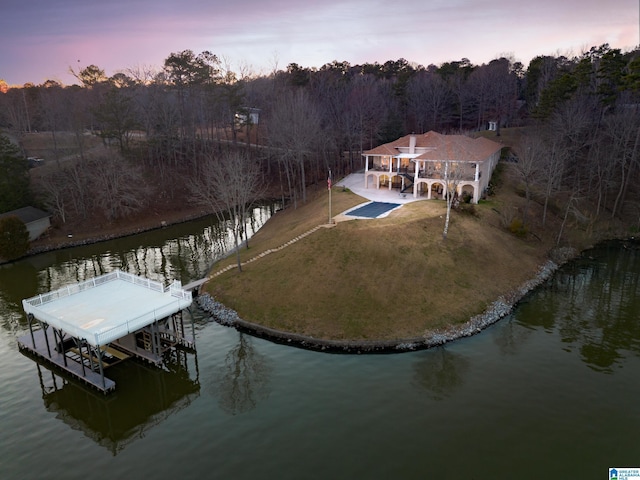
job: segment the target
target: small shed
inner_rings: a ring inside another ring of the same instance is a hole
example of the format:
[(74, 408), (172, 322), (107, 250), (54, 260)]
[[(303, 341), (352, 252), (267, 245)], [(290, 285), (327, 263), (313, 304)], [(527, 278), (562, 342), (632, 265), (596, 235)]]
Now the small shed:
[(237, 124), (242, 125), (258, 125), (259, 121), (259, 116), (262, 109), (251, 107), (241, 107), (235, 114), (235, 120)]
[(36, 239), (50, 227), (50, 221), (51, 215), (44, 211), (31, 206), (25, 207), (0, 214), (0, 218), (12, 216), (16, 216), (25, 224), (29, 234), (29, 241), (32, 241)]

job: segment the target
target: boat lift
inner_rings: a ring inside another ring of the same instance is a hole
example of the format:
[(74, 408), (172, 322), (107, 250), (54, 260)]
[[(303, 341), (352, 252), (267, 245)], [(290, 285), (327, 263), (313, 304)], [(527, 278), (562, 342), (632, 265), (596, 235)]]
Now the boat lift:
[(74, 377), (105, 393), (115, 390), (115, 382), (104, 375), (105, 368), (133, 356), (159, 366), (163, 364), (163, 355), (167, 350), (179, 346), (195, 350), (195, 331), (192, 318), (191, 334), (186, 333), (182, 312), (192, 304), (192, 293), (184, 289), (179, 281), (175, 281), (166, 288), (158, 282), (117, 270), (110, 273), (23, 300), (22, 304), (28, 320), (29, 334), (18, 339), (18, 346), (22, 352), (60, 368)]

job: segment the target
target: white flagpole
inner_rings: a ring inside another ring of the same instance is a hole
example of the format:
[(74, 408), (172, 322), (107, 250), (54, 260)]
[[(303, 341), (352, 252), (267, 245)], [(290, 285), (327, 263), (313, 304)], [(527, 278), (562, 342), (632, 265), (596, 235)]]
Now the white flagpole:
[(332, 182), (331, 175), (331, 171), (329, 168), (328, 179), (329, 201), (329, 224), (332, 224), (331, 203), (331, 192)]

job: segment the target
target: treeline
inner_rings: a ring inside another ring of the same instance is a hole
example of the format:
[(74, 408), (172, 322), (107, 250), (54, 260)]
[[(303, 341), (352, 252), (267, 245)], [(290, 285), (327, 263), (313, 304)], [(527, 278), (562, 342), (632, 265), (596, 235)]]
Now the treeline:
[[(360, 152), (412, 132), (421, 133), (431, 130), (447, 133), (485, 130), (488, 122), (495, 122), (498, 136), (504, 127), (532, 126), (527, 149), (518, 153), (518, 167), (526, 181), (526, 198), (542, 197), (547, 205), (562, 192), (575, 209), (579, 198), (588, 197), (596, 200), (595, 216), (605, 211), (618, 215), (638, 202), (638, 150), (640, 75), (640, 51), (623, 52), (604, 45), (572, 58), (560, 56), (538, 56), (527, 66), (503, 57), (478, 66), (465, 59), (425, 67), (400, 60), (358, 65), (335, 61), (315, 70), (292, 63), (285, 69), (258, 76), (245, 72), (233, 72), (225, 62), (208, 51), (197, 54), (189, 50), (170, 54), (160, 69), (128, 69), (109, 77), (95, 64), (75, 72), (79, 85), (65, 86), (53, 81), (9, 89), (0, 94), (0, 128), (20, 141), (28, 132), (48, 132), (53, 146), (49, 163), (60, 162), (58, 171), (41, 180), (32, 190), (62, 219), (88, 214), (96, 207), (95, 190), (107, 177), (118, 187), (101, 202), (109, 218), (118, 218), (143, 206), (144, 200), (130, 189), (147, 178), (151, 194), (176, 195), (179, 177), (198, 175), (205, 163), (231, 149), (246, 148), (266, 177), (280, 185), (282, 195), (294, 203), (305, 200), (308, 185), (325, 180), (328, 168), (338, 177), (362, 167)], [(88, 139), (99, 136), (111, 152), (112, 162), (97, 161), (90, 156)], [(68, 152), (58, 144), (62, 131), (74, 136), (78, 160), (71, 164), (64, 161)], [(95, 166), (109, 163), (100, 173)]]

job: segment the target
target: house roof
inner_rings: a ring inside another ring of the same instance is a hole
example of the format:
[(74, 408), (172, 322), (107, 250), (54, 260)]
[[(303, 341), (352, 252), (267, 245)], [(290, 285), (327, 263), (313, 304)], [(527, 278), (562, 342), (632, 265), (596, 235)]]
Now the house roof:
[(35, 221), (40, 220), (44, 218), (51, 217), (49, 213), (31, 206), (25, 207), (0, 214), (0, 218), (15, 216), (19, 218), (24, 224), (28, 224)]
[(478, 162), (482, 161), (501, 149), (502, 145), (482, 137), (474, 139), (464, 135), (445, 135), (432, 131), (421, 135), (409, 134), (394, 141), (364, 152), (363, 155), (388, 155), (396, 157), (401, 156), (407, 157), (410, 151), (412, 137), (415, 137), (415, 161), (444, 161), (448, 160)]
[(388, 144), (384, 144), (377, 147), (371, 150), (363, 152), (363, 154), (376, 155), (388, 155), (393, 156), (399, 153), (394, 147), (393, 149), (392, 142)]

